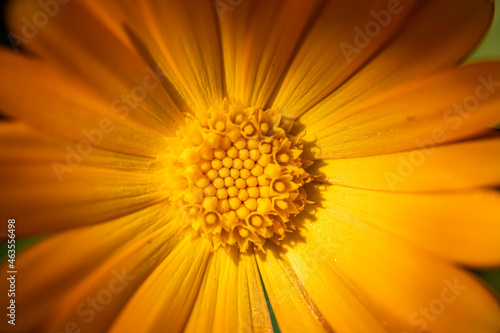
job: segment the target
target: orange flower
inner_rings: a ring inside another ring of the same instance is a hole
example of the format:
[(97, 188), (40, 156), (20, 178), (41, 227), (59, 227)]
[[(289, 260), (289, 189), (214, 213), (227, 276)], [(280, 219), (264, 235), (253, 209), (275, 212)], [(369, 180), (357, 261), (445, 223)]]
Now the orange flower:
[(12, 314), (0, 322), (3, 332), (272, 332), (270, 307), (282, 332), (500, 332), (499, 300), (463, 267), (491, 267), (500, 265), (500, 194), (493, 189), (500, 184), (500, 136), (489, 128), (500, 121), (500, 62), (458, 65), (486, 31), (494, 8), (489, 0), (380, 1), (228, 0), (138, 1), (27, 0), (10, 2), (7, 12), (14, 51), (0, 48), (0, 109), (14, 119), (0, 124), (2, 194), (0, 200), (3, 221), (13, 220), (15, 239), (40, 234), (48, 236), (2, 266), (2, 308)]

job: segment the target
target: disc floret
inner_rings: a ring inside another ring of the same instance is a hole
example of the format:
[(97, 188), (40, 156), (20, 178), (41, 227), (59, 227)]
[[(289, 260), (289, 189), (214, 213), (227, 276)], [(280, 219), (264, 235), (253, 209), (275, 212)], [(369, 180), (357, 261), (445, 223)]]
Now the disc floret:
[(303, 169), (312, 163), (301, 159), (302, 147), (300, 138), (290, 135), (283, 125), (280, 112), (272, 109), (265, 110), (229, 103), (226, 99), (221, 107), (207, 110), (186, 118), (186, 125), (177, 131), (175, 139), (171, 140), (170, 150), (166, 157), (170, 170), (167, 183), (170, 199), (179, 210), (180, 218), (197, 233), (211, 240), (215, 249), (228, 244), (238, 246), (241, 252), (246, 252), (251, 242), (258, 249), (263, 250), (263, 246), (267, 239), (278, 242), (284, 238), (286, 234), (295, 228), (290, 218), (302, 211), (307, 201), (303, 185), (311, 180), (310, 175)]

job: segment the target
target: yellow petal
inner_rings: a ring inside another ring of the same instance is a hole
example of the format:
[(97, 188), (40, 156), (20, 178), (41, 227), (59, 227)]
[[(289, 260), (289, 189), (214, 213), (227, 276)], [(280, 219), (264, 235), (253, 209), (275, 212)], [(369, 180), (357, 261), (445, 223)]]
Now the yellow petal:
[[(332, 285), (328, 280), (320, 280), (321, 276), (337, 273), (381, 320), (386, 323), (388, 331), (393, 332), (425, 330), (429, 332), (497, 332), (500, 328), (500, 306), (497, 299), (473, 275), (438, 258), (402, 239), (366, 222), (348, 214), (342, 207), (328, 201), (329, 207), (316, 209), (312, 219), (306, 215), (301, 215), (298, 222), (303, 224), (298, 236), (293, 235), (295, 242), (287, 246), (286, 256), (302, 281), (306, 289), (322, 312), (313, 290), (324, 290)], [(325, 190), (307, 192), (313, 194), (312, 200), (328, 196), (329, 186)], [(389, 210), (395, 208), (391, 206), (384, 206)], [(402, 218), (412, 218), (408, 214)]]
[[(135, 51), (114, 33), (109, 25), (102, 21), (102, 16), (83, 5), (78, 1), (71, 1), (63, 5), (56, 2), (53, 7), (53, 11), (47, 13), (36, 0), (26, 0), (8, 3), (7, 11), (8, 22), (13, 34), (15, 48), (19, 46), (27, 49), (66, 71), (71, 81), (82, 80), (87, 87), (93, 90), (103, 98), (104, 106), (109, 113), (122, 113), (127, 108), (127, 121), (134, 120), (163, 133), (173, 133), (177, 123), (183, 119), (182, 115), (162, 85), (167, 83), (163, 73), (157, 71), (156, 67), (140, 57)], [(67, 91), (75, 88), (71, 85), (61, 85), (44, 75), (44, 71), (34, 67), (19, 69), (27, 65), (13, 66), (4, 60), (5, 56), (2, 51), (2, 64), (8, 72), (2, 68), (2, 81), (7, 88), (13, 84), (18, 91), (13, 95), (18, 101), (22, 98), (19, 94), (27, 89), (38, 89), (31, 85), (31, 80), (46, 85), (56, 85), (51, 90), (59, 91), (59, 94), (46, 96), (52, 99), (75, 99)], [(34, 100), (31, 104), (31, 109), (43, 107)], [(23, 82), (22, 86), (15, 86), (18, 82)]]
[(322, 179), (330, 183), (350, 187), (389, 191), (435, 191), (461, 189), (485, 186), (500, 186), (500, 138), (496, 137), (433, 147), (413, 150), (405, 152), (359, 158), (337, 159), (326, 159), (313, 165), (308, 171), (313, 174), (319, 174), (324, 175)]
[(18, 229), (19, 235), (64, 228), (70, 228), (83, 224), (90, 224), (119, 216), (165, 198), (160, 189), (167, 176), (159, 176), (163, 167), (156, 159), (113, 152), (94, 147), (89, 155), (79, 153), (83, 146), (74, 141), (64, 140), (36, 131), (21, 123), (13, 122), (0, 123), (0, 149), (3, 153), (0, 157), (2, 174), (0, 177), (5, 190), (0, 196), (3, 201), (0, 205), (3, 211), (24, 220)]
[[(305, 241), (297, 233), (291, 233), (284, 244), (295, 244), (284, 250), (277, 250), (281, 267), (287, 267), (296, 274), (312, 302), (324, 317), (334, 332), (387, 332), (386, 328), (363, 296), (359, 294), (350, 281), (346, 280), (342, 273), (331, 266), (327, 269), (323, 269), (327, 262), (322, 260), (325, 255), (321, 247), (315, 245), (308, 247), (305, 255), (295, 253), (294, 247), (296, 243)], [(277, 305), (277, 319), (279, 320), (280, 305)], [(330, 258), (334, 258), (333, 254), (329, 254)]]
[(334, 332), (307, 292), (294, 271), (286, 261), (279, 258), (276, 252), (276, 248), (272, 246), (266, 255), (260, 253), (256, 257), (260, 272), (265, 286), (268, 297), (279, 327), (282, 332)]
[(185, 238), (153, 272), (137, 291), (121, 313), (111, 328), (109, 332), (157, 332), (159, 328), (167, 328), (172, 332), (178, 332), (182, 330), (187, 321), (202, 282), (210, 253), (211, 243), (204, 239), (193, 239)]
[(496, 266), (500, 264), (500, 226), (497, 221), (500, 213), (500, 195), (497, 191), (489, 190), (473, 190), (419, 194), (406, 194), (356, 189), (340, 186), (328, 186), (326, 191), (321, 194), (321, 205), (327, 209), (338, 211), (353, 219), (365, 222), (390, 234), (409, 241), (415, 245), (445, 259), (462, 263), (471, 266)]
[[(85, 84), (75, 80), (70, 76), (56, 69), (46, 62), (25, 57), (0, 48), (2, 84), (0, 91), (0, 108), (7, 114), (44, 131), (52, 133), (97, 147), (143, 156), (156, 156), (157, 151), (165, 147), (164, 135), (169, 133), (162, 133), (137, 123), (130, 117), (131, 109), (117, 99), (118, 103), (114, 106), (104, 100)], [(173, 130), (176, 126), (175, 119), (169, 117), (168, 121)], [(29, 94), (28, 98), (23, 94)]]
[[(24, 319), (16, 321), (16, 331), (49, 331), (58, 332), (65, 331), (67, 322), (73, 321), (84, 331), (100, 332), (107, 326), (125, 302), (152, 270), (174, 246), (180, 237), (178, 227), (171, 222), (174, 211), (170, 209), (168, 204), (161, 203), (115, 220), (93, 226), (75, 229), (60, 233), (27, 249), (16, 258), (17, 276), (17, 285), (23, 288), (16, 288), (16, 303), (18, 307), (18, 314)], [(3, 265), (1, 285), (5, 285), (7, 267)], [(11, 331), (11, 327), (4, 320), (0, 325), (3, 331)], [(97, 297), (96, 310), (90, 302)], [(23, 220), (16, 220), (18, 226), (22, 224)], [(108, 295), (112, 295), (112, 301), (108, 302)]]
[[(455, 65), (461, 61), (465, 56), (478, 42), (489, 26), (493, 15), (493, 3), (488, 0), (466, 0), (458, 2), (451, 0), (437, 0), (417, 3), (414, 11), (397, 30), (389, 44), (380, 48), (372, 60), (359, 70), (340, 87), (311, 110), (299, 108), (289, 105), (294, 111), (286, 115), (295, 118), (302, 112), (307, 111), (302, 118), (303, 123), (308, 123), (313, 119), (323, 118), (335, 111), (350, 107), (403, 83)], [(390, 24), (384, 29), (389, 29), (396, 23), (398, 18), (411, 3), (410, 2), (388, 1), (387, 4), (399, 3), (398, 9), (403, 8), (400, 14), (392, 15)], [(367, 47), (357, 48), (358, 53), (351, 55), (353, 65), (357, 58), (363, 56), (373, 41), (371, 40)], [(313, 101), (318, 102), (321, 97), (319, 88)], [(300, 104), (311, 103), (310, 99)], [(374, 20), (367, 20), (365, 24)], [(353, 43), (352, 39), (346, 42)]]
[[(0, 161), (7, 163), (25, 164), (34, 163), (61, 163), (57, 166), (68, 166), (79, 161), (79, 165), (91, 166), (103, 168), (143, 173), (151, 172), (160, 170), (163, 166), (159, 161), (154, 158), (120, 153), (103, 149), (96, 147), (92, 147), (92, 152), (88, 155), (81, 153), (85, 147), (77, 142), (60, 138), (31, 128), (20, 122), (0, 122), (0, 149), (2, 153), (0, 156)], [(62, 172), (61, 179), (65, 179), (65, 172)], [(58, 180), (57, 174), (54, 174)]]
[(143, 32), (150, 36), (140, 35), (148, 51), (157, 63), (173, 86), (188, 105), (194, 111), (199, 108), (206, 109), (211, 105), (219, 105), (223, 99), (222, 67), (221, 63), (220, 42), (218, 34), (217, 23), (212, 2), (206, 1), (187, 0), (189, 1), (170, 1), (166, 2), (148, 1), (142, 1), (139, 5), (143, 11), (144, 21), (147, 27)]
[[(395, 6), (384, 0), (380, 1), (366, 0), (353, 2), (348, 0), (328, 1), (315, 20), (303, 43), (299, 46), (299, 50), (290, 67), (279, 90), (273, 106), (281, 109), (287, 117), (295, 118), (311, 107), (338, 87), (367, 61), (371, 60), (375, 53), (380, 51), (389, 39), (399, 31), (404, 20), (414, 11), (415, 3), (407, 2)], [(380, 19), (385, 26), (381, 26)]]
[(228, 249), (219, 248), (211, 257), (197, 298), (184, 331), (186, 332), (272, 332), (272, 326), (259, 274), (253, 253), (244, 255), (238, 253), (237, 249), (232, 247)]
[(230, 6), (224, 1), (217, 0), (213, 2), (219, 17), (227, 88), (229, 98), (239, 100), (246, 106), (264, 107), (277, 84), (280, 77), (284, 72), (301, 36), (309, 20), (313, 18), (314, 10), (318, 9), (319, 1), (281, 0), (255, 1), (241, 1), (235, 6)]
[(481, 63), (443, 71), (434, 75), (402, 85), (350, 109), (335, 112), (326, 118), (316, 118), (314, 122), (306, 124), (307, 133), (306, 140), (314, 142), (318, 150), (315, 158), (338, 158), (370, 156), (396, 152), (451, 142), (481, 133), (486, 127), (494, 125), (500, 120), (497, 110), (500, 103), (500, 63)]

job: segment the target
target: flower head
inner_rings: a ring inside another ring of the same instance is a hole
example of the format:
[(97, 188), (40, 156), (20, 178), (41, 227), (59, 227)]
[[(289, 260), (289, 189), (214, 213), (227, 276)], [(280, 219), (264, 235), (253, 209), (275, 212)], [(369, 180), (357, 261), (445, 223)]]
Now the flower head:
[(175, 139), (170, 140), (169, 151), (164, 158), (169, 169), (168, 189), (169, 200), (179, 208), (179, 218), (185, 221), (198, 233), (210, 239), (215, 249), (222, 245), (230, 244), (238, 246), (241, 251), (245, 253), (250, 243), (262, 250), (266, 239), (272, 239), (277, 242), (285, 237), (285, 233), (294, 227), (290, 217), (295, 216), (302, 211), (307, 200), (302, 186), (312, 178), (304, 169), (304, 163), (301, 159), (302, 149), (300, 139), (290, 135), (282, 127), (279, 111), (245, 108), (240, 105), (231, 106), (226, 99), (220, 109), (212, 107), (206, 112), (198, 112), (195, 117), (186, 118), (186, 126), (179, 130)]
[[(0, 208), (16, 240), (39, 234), (43, 239), (18, 253), (1, 268), (2, 309), (15, 302), (14, 316), (0, 322), (1, 332), (272, 332), (271, 309), (282, 332), (499, 332), (500, 326), (499, 300), (463, 267), (490, 267), (500, 265), (499, 233), (500, 137), (492, 128), (500, 119), (500, 64), (494, 61), (462, 64), (462, 60), (485, 33), (494, 8), (489, 0), (382, 1), (312, 0), (197, 0), (141, 1), (26, 0), (9, 2), (6, 12), (13, 49), (0, 48), (0, 110), (11, 118), (0, 123), (1, 179)], [(15, 298), (6, 292), (14, 280)]]

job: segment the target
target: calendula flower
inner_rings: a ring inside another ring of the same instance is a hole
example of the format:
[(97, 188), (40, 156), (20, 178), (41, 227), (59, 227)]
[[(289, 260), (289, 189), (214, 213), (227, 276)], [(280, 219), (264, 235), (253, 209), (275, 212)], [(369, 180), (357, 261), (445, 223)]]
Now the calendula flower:
[(271, 309), (282, 332), (500, 332), (499, 300), (466, 267), (491, 267), (500, 265), (500, 195), (494, 188), (500, 184), (500, 136), (490, 128), (500, 121), (500, 62), (459, 65), (487, 30), (494, 9), (491, 0), (380, 1), (228, 0), (111, 1), (21, 0), (8, 3), (7, 16), (13, 49), (0, 48), (0, 109), (13, 119), (0, 123), (2, 193), (0, 197), (2, 221), (12, 220), (14, 239), (41, 234), (44, 239), (6, 261), (2, 267), (2, 332), (272, 332)]

